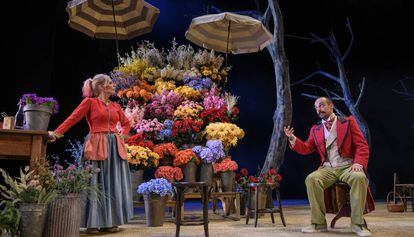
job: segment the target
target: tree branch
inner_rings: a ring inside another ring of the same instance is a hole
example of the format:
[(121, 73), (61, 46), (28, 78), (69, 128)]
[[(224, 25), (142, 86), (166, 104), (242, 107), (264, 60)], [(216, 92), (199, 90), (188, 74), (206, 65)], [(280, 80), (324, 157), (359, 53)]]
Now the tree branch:
[(313, 40), (311, 40), (311, 43), (321, 43), (327, 48), (330, 53), (334, 56), (336, 55), (334, 51), (334, 50), (331, 45), (330, 46), (327, 39), (324, 39), (313, 33), (310, 33), (310, 34), (313, 38)]
[(364, 93), (365, 85), (365, 77), (363, 77), (363, 79), (361, 83), (359, 85), (360, 92), (357, 100), (355, 104), (355, 107), (358, 107), (360, 103), (362, 97)]
[(405, 97), (405, 100), (414, 100), (414, 93), (409, 91), (406, 85), (405, 86), (405, 81), (412, 80), (414, 80), (414, 78), (409, 77), (405, 77), (405, 78), (398, 81), (402, 89), (401, 90), (393, 89), (394, 92), (401, 95)]
[[(311, 87), (317, 88), (323, 91), (331, 100), (342, 101), (344, 100), (343, 97), (342, 97), (335, 93), (331, 91), (326, 88), (324, 88), (321, 86), (313, 84), (305, 83), (303, 85)], [(332, 96), (333, 95), (335, 96)]]
[(295, 86), (296, 85), (304, 82), (310, 79), (314, 76), (318, 75), (318, 74), (323, 76), (336, 82), (339, 82), (339, 78), (329, 73), (325, 72), (321, 70), (319, 70), (312, 73), (308, 76), (305, 78), (297, 82), (291, 84), (291, 86)]
[(342, 57), (342, 61), (344, 61), (348, 55), (353, 45), (354, 40), (354, 36), (353, 32), (349, 18), (347, 18), (347, 22), (346, 25), (348, 29), (351, 36), (350, 43), (349, 41), (348, 47), (346, 51)]

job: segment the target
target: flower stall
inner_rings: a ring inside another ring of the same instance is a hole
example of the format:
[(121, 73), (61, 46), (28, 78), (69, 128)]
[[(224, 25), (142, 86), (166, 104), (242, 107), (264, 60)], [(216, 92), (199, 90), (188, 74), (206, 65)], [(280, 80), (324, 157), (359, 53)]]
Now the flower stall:
[[(134, 159), (129, 159), (130, 164), (135, 167), (140, 160), (146, 161), (149, 150), (159, 155), (159, 166), (155, 173), (155, 177), (175, 181), (183, 180), (192, 182), (199, 180), (212, 182), (214, 173), (218, 176), (231, 173), (227, 182), (234, 182), (234, 172), (237, 168), (237, 164), (229, 155), (230, 148), (236, 146), (239, 139), (243, 139), (244, 131), (234, 123), (238, 120), (239, 110), (236, 105), (238, 97), (224, 91), (221, 87), (227, 79), (229, 69), (222, 66), (223, 58), (212, 51), (202, 50), (196, 51), (190, 46), (173, 43), (172, 48), (165, 51), (157, 49), (152, 43), (144, 42), (128, 55), (121, 59), (121, 65), (115, 68), (111, 73), (121, 105), (132, 126), (132, 136), (126, 141), (128, 150), (133, 146), (139, 146), (142, 151), (129, 151), (129, 155), (133, 152)], [(233, 190), (234, 185), (225, 185), (229, 192)], [(223, 170), (213, 170), (218, 164)], [(195, 173), (200, 169), (199, 178)], [(156, 168), (156, 165), (149, 168)]]

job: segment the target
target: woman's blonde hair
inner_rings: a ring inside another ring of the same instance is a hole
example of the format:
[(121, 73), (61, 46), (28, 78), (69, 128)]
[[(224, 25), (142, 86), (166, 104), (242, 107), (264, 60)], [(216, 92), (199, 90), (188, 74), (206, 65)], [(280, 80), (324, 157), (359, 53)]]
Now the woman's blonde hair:
[(106, 85), (113, 80), (107, 75), (103, 74), (98, 74), (91, 78), (90, 78), (84, 81), (83, 88), (82, 87), (83, 97), (96, 97), (99, 95), (101, 88), (101, 87)]

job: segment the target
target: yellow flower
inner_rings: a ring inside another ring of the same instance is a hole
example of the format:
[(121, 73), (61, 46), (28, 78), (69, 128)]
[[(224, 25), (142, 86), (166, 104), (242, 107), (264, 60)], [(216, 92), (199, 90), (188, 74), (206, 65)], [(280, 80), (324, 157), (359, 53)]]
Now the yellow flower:
[(210, 140), (218, 140), (222, 141), (223, 145), (226, 146), (236, 146), (239, 139), (243, 138), (244, 136), (244, 131), (236, 125), (231, 123), (211, 123), (206, 127), (204, 132), (203, 133), (209, 141)]

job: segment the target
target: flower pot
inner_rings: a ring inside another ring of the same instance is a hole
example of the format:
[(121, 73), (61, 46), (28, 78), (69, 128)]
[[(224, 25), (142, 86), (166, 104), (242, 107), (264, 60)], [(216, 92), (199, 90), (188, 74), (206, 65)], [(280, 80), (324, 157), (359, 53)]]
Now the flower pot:
[[(267, 191), (266, 188), (261, 188), (258, 194), (258, 202), (259, 200), (258, 207), (259, 209), (263, 209), (266, 208), (267, 195)], [(250, 202), (250, 209), (255, 209), (255, 190), (251, 190), (251, 195), (249, 200), (245, 200)], [(260, 213), (259, 216), (264, 216), (264, 213)], [(254, 217), (254, 215), (252, 212), (250, 217)]]
[(186, 164), (182, 166), (183, 176), (184, 176), (183, 181), (186, 182), (196, 182), (196, 177), (197, 167), (195, 163), (191, 161)]
[(214, 174), (213, 167), (211, 163), (206, 163), (202, 162), (200, 166), (199, 181), (208, 182), (212, 183), (213, 181)]
[(19, 211), (21, 212), (21, 219), (19, 229), (21, 237), (42, 237), (47, 217), (48, 204), (27, 203), (21, 203), (19, 207)]
[(46, 237), (78, 237), (81, 223), (81, 194), (67, 194), (65, 195), (59, 195), (50, 205), (47, 226), (45, 234)]
[(227, 172), (222, 172), (220, 173), (221, 183), (221, 187), (223, 192), (234, 192), (235, 182), (235, 172), (231, 171), (225, 171)]
[(138, 194), (137, 190), (139, 185), (142, 183), (143, 179), (143, 174), (144, 170), (142, 169), (138, 169), (140, 170), (132, 170), (130, 171), (131, 177), (131, 186), (133, 197), (133, 201), (139, 201), (142, 196), (141, 194)]
[(246, 213), (246, 204), (247, 194), (245, 192), (241, 192), (243, 193), (240, 193), (240, 215), (245, 215)]
[(28, 104), (23, 107), (24, 114), (24, 118), (25, 122), (24, 127), (25, 130), (34, 130), (47, 131), (49, 123), (50, 117), (51, 116), (53, 112), (51, 107), (35, 104)]
[(164, 221), (165, 209), (166, 201), (168, 196), (162, 196), (155, 194), (144, 194), (143, 197), (144, 197), (144, 201), (146, 217), (147, 226), (150, 227), (156, 227), (163, 226)]

